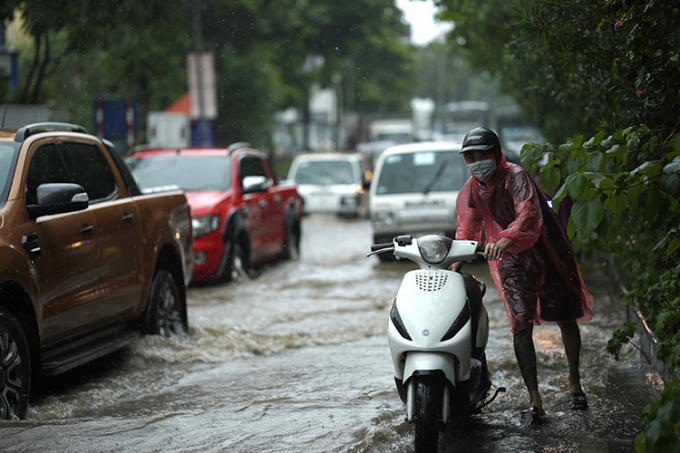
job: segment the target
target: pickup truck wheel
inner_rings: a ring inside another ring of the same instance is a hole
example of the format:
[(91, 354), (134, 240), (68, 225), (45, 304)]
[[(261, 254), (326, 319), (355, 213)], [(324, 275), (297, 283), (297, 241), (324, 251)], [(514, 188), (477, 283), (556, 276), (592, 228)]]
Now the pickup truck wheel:
[(186, 306), (181, 297), (174, 279), (170, 273), (164, 269), (160, 269), (155, 275), (152, 284), (147, 307), (145, 333), (169, 337), (180, 335), (187, 332), (186, 315)]
[(225, 283), (242, 280), (248, 278), (248, 269), (246, 255), (242, 247), (238, 242), (233, 241), (231, 242), (226, 242), (224, 248), (223, 256), (217, 271), (212, 280), (218, 283)]
[(23, 331), (19, 323), (13, 315), (6, 311), (0, 309), (0, 419), (8, 420), (15, 419), (23, 419), (27, 412), (31, 381), (31, 371), (28, 344)]
[(292, 227), (287, 229), (284, 241), (282, 254), (282, 258), (288, 260), (295, 261), (299, 260), (299, 235)]
[(229, 258), (229, 264), (227, 269), (230, 277), (230, 281), (241, 281), (247, 279), (248, 277), (247, 259), (244, 250), (238, 242), (232, 243), (231, 252)]

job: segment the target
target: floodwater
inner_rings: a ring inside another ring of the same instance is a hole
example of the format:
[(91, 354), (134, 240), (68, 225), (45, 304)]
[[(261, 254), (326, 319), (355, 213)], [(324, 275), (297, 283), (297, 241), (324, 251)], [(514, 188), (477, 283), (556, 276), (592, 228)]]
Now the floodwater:
[[(373, 237), (368, 220), (347, 220), (324, 215), (304, 218), (300, 261), (275, 263), (262, 268), (248, 281), (219, 286), (193, 287), (188, 291), (190, 335), (176, 340), (147, 336), (125, 350), (51, 380), (46, 389), (33, 400), (26, 421), (0, 422), (1, 452), (328, 452), (367, 453), (412, 451), (413, 427), (404, 421), (404, 407), (395, 390), (386, 333), (389, 309), (404, 272), (412, 268), (407, 262), (380, 263), (376, 257), (366, 258)], [(642, 408), (651, 401), (660, 381), (633, 348), (626, 349), (617, 363), (604, 349), (612, 331), (623, 322), (623, 309), (610, 294), (609, 286), (592, 267), (587, 273), (591, 290), (595, 295), (595, 320), (581, 325), (582, 337), (581, 374), (591, 409), (577, 412), (567, 409), (566, 364), (557, 327), (546, 325), (535, 328), (540, 387), (548, 415), (541, 426), (524, 426), (519, 411), (529, 403), (515, 360), (507, 317), (484, 263), (467, 265), (466, 269), (487, 283), (486, 306), (490, 316), (491, 330), (487, 355), (493, 383), (508, 390), (463, 426), (452, 426), (440, 436), (440, 452), (633, 452)]]

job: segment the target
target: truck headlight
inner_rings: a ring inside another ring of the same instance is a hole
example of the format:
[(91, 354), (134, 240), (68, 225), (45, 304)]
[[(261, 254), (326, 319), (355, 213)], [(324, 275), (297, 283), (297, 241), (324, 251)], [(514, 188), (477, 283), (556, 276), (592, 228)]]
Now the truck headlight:
[(219, 215), (212, 215), (208, 216), (197, 216), (192, 218), (193, 237), (197, 237), (206, 235), (215, 231), (219, 228), (220, 219)]

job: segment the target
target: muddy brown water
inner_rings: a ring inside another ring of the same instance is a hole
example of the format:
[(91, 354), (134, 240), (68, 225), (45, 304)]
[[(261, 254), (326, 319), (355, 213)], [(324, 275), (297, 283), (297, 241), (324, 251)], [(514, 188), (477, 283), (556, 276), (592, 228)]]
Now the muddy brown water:
[[(305, 216), (300, 261), (275, 263), (258, 269), (250, 281), (218, 286), (194, 287), (189, 290), (190, 336), (178, 339), (145, 337), (127, 349), (54, 379), (32, 402), (26, 421), (0, 422), (1, 452), (411, 452), (414, 428), (404, 421), (404, 408), (394, 386), (386, 333), (390, 304), (408, 263), (380, 263), (376, 257), (366, 258), (372, 240), (370, 222), (323, 216)], [(660, 384), (657, 375), (643, 362), (635, 349), (627, 348), (618, 362), (604, 350), (612, 331), (623, 322), (623, 310), (595, 266), (586, 272), (595, 300), (595, 320), (581, 325), (583, 342), (581, 372), (591, 408), (585, 412), (567, 409), (566, 364), (557, 327), (546, 325), (535, 328), (540, 387), (548, 414), (542, 426), (524, 426), (518, 412), (529, 403), (514, 357), (507, 317), (484, 262), (465, 267), (489, 285), (485, 302), (492, 323), (487, 354), (494, 384), (507, 387), (507, 392), (463, 426), (452, 426), (440, 436), (440, 452), (632, 452), (639, 429), (639, 414)]]

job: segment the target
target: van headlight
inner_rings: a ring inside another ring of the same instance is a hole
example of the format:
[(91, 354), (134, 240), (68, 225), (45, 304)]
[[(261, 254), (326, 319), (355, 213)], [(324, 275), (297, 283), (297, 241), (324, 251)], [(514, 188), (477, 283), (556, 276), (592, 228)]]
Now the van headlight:
[(197, 216), (192, 218), (193, 237), (197, 237), (209, 234), (215, 231), (219, 228), (220, 219), (219, 215), (212, 215), (208, 216)]
[(345, 196), (341, 197), (340, 204), (343, 206), (355, 207), (358, 206), (358, 197), (357, 195), (353, 195), (351, 196)]
[(393, 213), (389, 211), (376, 211), (373, 218), (375, 224), (380, 225), (390, 226), (395, 224), (395, 218)]

